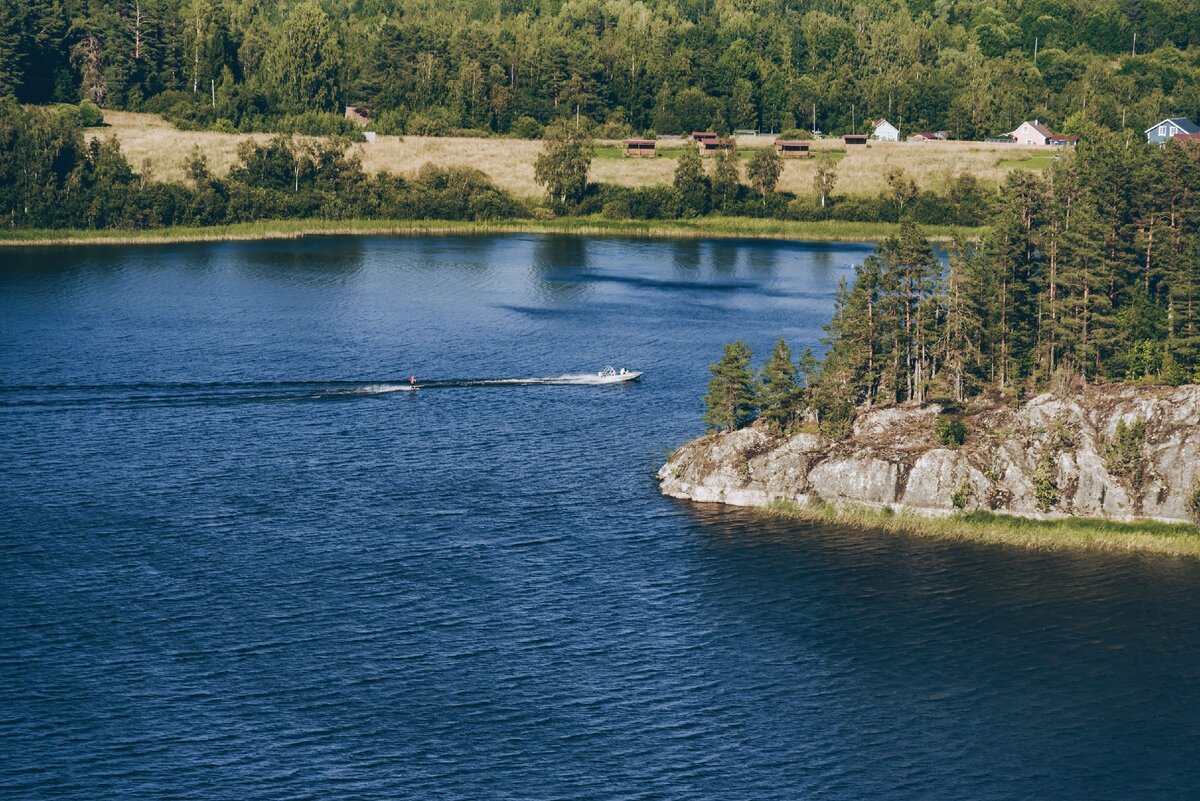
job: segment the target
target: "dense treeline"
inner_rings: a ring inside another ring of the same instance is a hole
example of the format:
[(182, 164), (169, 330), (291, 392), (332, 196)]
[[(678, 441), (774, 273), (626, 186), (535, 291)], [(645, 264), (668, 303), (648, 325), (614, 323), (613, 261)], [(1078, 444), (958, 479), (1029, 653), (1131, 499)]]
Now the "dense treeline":
[[(776, 420), (816, 416), (829, 431), (843, 431), (858, 407), (933, 399), (958, 403), (986, 391), (1017, 398), (1050, 386), (1068, 387), (1085, 381), (1129, 380), (1179, 384), (1200, 379), (1200, 147), (1178, 141), (1156, 149), (1112, 135), (1095, 137), (1042, 175), (1014, 172), (1000, 189), (1003, 200), (985, 236), (975, 243), (956, 242), (943, 263), (917, 226), (909, 220), (856, 269), (854, 284), (840, 286), (823, 364), (810, 389), (781, 395), (792, 399)], [(712, 411), (722, 389), (710, 393), (710, 420), (720, 427), (736, 426), (769, 407), (742, 399)], [(739, 384), (747, 392), (749, 353), (734, 347), (714, 370), (715, 385)]]
[(330, 133), (342, 126), (335, 117), (346, 104), (370, 106), (382, 131), (432, 134), (460, 129), (533, 135), (555, 118), (578, 115), (608, 125), (608, 132), (808, 128), (842, 132), (884, 115), (907, 130), (944, 129), (963, 139), (996, 135), (1033, 116), (1071, 134), (1087, 121), (1112, 129), (1146, 127), (1167, 114), (1200, 115), (1200, 0), (1029, 0), (1025, 2), (840, 0), (739, 2), (714, 0), (105, 0), (0, 0), (0, 92), (30, 103), (93, 101), (101, 106), (159, 111), (187, 124), (244, 130), (278, 128)]
[(520, 203), (494, 187), (479, 170), (426, 167), (410, 178), (383, 173), (365, 176), (357, 159), (346, 156), (348, 142), (334, 138), (322, 139), (281, 135), (261, 144), (244, 143), (239, 162), (225, 179), (210, 174), (205, 156), (196, 150), (186, 163), (187, 182), (156, 182), (147, 167), (136, 173), (124, 156), (116, 139), (86, 139), (75, 115), (0, 103), (0, 225), (15, 228), (150, 228), (177, 225), (203, 226), (273, 219), (340, 219), (359, 218), (472, 220), (506, 218), (528, 214)]

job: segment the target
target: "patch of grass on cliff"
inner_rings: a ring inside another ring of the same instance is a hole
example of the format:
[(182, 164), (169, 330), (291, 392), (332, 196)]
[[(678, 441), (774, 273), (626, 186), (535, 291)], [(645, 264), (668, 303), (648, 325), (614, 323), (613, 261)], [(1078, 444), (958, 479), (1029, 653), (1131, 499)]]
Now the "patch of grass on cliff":
[(1085, 518), (1066, 518), (1051, 520), (1039, 520), (980, 511), (944, 517), (931, 517), (910, 513), (856, 506), (835, 506), (821, 502), (808, 504), (780, 501), (767, 507), (772, 514), (802, 520), (957, 540), (998, 543), (1038, 549), (1090, 549), (1114, 551), (1145, 551), (1180, 556), (1200, 556), (1200, 528), (1187, 524), (1150, 521), (1126, 522)]

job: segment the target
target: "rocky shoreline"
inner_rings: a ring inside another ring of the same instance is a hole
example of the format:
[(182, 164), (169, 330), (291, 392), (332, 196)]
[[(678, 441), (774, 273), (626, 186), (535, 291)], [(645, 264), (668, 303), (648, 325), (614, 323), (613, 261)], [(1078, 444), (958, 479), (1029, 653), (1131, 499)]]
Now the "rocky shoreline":
[(997, 403), (983, 403), (952, 416), (965, 424), (967, 434), (961, 446), (941, 444), (936, 431), (938, 418), (950, 416), (938, 404), (884, 407), (861, 412), (848, 439), (836, 441), (812, 432), (775, 437), (762, 425), (702, 437), (679, 448), (658, 471), (661, 493), (672, 497), (742, 506), (765, 506), (781, 503), (865, 507), (937, 517), (978, 510), (1037, 519), (1093, 518), (1118, 521), (1193, 522), (1200, 480), (1200, 386), (1164, 387), (1090, 386), (1069, 396), (1040, 395), (1015, 408)]

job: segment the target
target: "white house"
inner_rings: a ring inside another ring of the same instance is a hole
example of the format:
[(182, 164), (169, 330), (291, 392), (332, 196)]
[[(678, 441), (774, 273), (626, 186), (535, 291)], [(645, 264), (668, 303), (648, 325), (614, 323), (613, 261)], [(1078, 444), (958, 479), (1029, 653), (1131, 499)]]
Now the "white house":
[(1029, 121), (1025, 121), (1015, 130), (1007, 134), (1018, 144), (1031, 145), (1047, 145), (1054, 134), (1036, 119)]
[(1200, 128), (1186, 118), (1177, 117), (1164, 119), (1144, 132), (1149, 143), (1163, 144), (1181, 134), (1193, 134), (1200, 133)]
[(899, 130), (884, 119), (879, 119), (874, 122), (874, 130), (873, 134), (874, 138), (883, 141), (899, 141)]

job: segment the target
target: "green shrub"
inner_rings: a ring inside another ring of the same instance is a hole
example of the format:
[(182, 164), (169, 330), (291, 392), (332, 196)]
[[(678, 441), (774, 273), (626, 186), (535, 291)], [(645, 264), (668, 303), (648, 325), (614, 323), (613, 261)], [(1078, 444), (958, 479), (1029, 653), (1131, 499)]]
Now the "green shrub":
[(407, 119), (407, 113), (401, 110), (387, 110), (378, 114), (371, 122), (369, 128), (381, 135), (400, 135), (404, 133)]
[(1141, 452), (1145, 437), (1145, 422), (1140, 418), (1136, 418), (1128, 426), (1123, 419), (1118, 421), (1113, 440), (1105, 445), (1105, 466), (1110, 474), (1129, 479), (1134, 487), (1141, 486), (1144, 476), (1144, 466)]
[(1038, 508), (1043, 512), (1048, 512), (1058, 501), (1058, 490), (1056, 468), (1054, 457), (1051, 451), (1047, 450), (1043, 455), (1033, 476), (1034, 491)]
[(81, 114), (78, 106), (70, 104), (60, 104), (55, 109), (55, 113), (58, 119), (66, 126), (74, 128), (78, 128), (83, 127)]
[(1062, 421), (1055, 420), (1050, 423), (1048, 430), (1052, 447), (1057, 451), (1072, 450), (1076, 447), (1077, 442), (1075, 433), (1065, 425)]
[(454, 126), (454, 122), (449, 111), (441, 108), (432, 108), (419, 113), (412, 114), (407, 121), (406, 128), (407, 133), (416, 136), (428, 136), (435, 137), (448, 135)]
[(818, 429), (821, 434), (832, 439), (839, 440), (847, 439), (853, 433), (854, 411), (852, 407), (846, 406), (837, 406), (828, 410), (819, 418)]
[(516, 119), (510, 127), (510, 134), (516, 138), (525, 139), (541, 139), (545, 128), (536, 120), (529, 116), (521, 116)]
[(329, 136), (338, 135), (347, 137), (354, 141), (364, 141), (362, 130), (358, 124), (339, 115), (328, 112), (309, 111), (282, 117), (272, 128), (279, 132), (299, 134), (310, 136)]
[(964, 443), (967, 435), (967, 427), (960, 419), (940, 416), (935, 425), (935, 432), (937, 440), (941, 445), (951, 448), (958, 448)]
[(1200, 474), (1193, 477), (1191, 492), (1188, 498), (1186, 508), (1189, 517), (1195, 524), (1200, 525)]
[(634, 133), (634, 129), (626, 122), (619, 120), (610, 120), (596, 127), (595, 138), (610, 140), (617, 140), (632, 137)]
[(958, 488), (951, 496), (952, 505), (957, 509), (965, 509), (974, 497), (974, 486), (969, 479), (963, 479)]
[(103, 113), (97, 105), (89, 100), (84, 100), (79, 103), (80, 118), (80, 122), (83, 127), (96, 127), (104, 125)]

